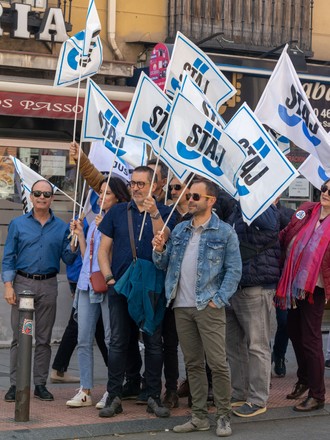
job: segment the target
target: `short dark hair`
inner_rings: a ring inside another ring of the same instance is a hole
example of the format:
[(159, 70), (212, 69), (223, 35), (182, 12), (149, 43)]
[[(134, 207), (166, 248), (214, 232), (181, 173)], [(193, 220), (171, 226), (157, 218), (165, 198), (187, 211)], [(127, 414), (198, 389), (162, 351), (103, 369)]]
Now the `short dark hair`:
[(101, 185), (101, 187), (103, 183), (107, 183), (109, 187), (115, 196), (118, 200), (119, 203), (124, 202), (129, 202), (131, 198), (130, 194), (125, 183), (124, 184), (123, 180), (118, 177), (110, 177), (109, 183), (108, 183), (108, 179), (104, 179)]
[(217, 198), (219, 197), (219, 186), (215, 183), (205, 178), (199, 176), (194, 179), (189, 187), (196, 183), (204, 183), (206, 187), (207, 195), (213, 196)]
[(47, 182), (45, 183), (49, 184), (52, 195), (53, 193), (53, 187), (52, 185), (48, 180), (44, 179), (40, 179), (36, 181), (35, 181), (32, 186), (31, 189), (31, 193), (32, 193), (36, 184), (40, 182)]
[[(158, 163), (159, 168), (160, 166), (160, 172), (162, 179), (163, 179), (167, 178), (168, 172), (168, 168), (163, 162), (159, 160)], [(157, 161), (157, 159), (150, 159), (149, 161), (148, 159), (147, 165), (156, 165)]]
[(330, 178), (328, 179), (327, 180), (322, 183), (325, 184), (326, 184), (330, 182)]
[[(151, 168), (147, 166), (138, 166), (133, 170), (133, 174), (134, 172), (147, 173), (148, 175), (149, 180), (151, 183), (154, 174), (154, 170)], [(157, 175), (155, 172), (155, 175), (154, 182), (157, 183)]]

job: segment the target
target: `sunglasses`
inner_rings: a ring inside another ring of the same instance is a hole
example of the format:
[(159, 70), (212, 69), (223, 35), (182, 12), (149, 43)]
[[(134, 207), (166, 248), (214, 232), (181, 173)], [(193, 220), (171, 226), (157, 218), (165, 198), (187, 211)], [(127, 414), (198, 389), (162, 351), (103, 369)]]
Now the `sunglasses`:
[(330, 195), (330, 189), (326, 186), (328, 185), (323, 184), (321, 187), (321, 189), (320, 189), (322, 193), (326, 193), (326, 191), (329, 197)]
[(39, 198), (42, 194), (45, 198), (49, 198), (52, 197), (53, 193), (50, 191), (42, 191), (36, 190), (31, 192), (34, 197)]
[(178, 184), (173, 184), (175, 185), (169, 185), (168, 187), (171, 192), (174, 188), (175, 191), (180, 191), (182, 189), (182, 185)]
[(196, 193), (190, 193), (186, 194), (186, 200), (189, 201), (191, 197), (194, 201), (199, 201), (201, 197), (209, 198), (213, 198), (215, 196), (204, 195)]
[(145, 187), (145, 185), (149, 183), (150, 182), (134, 181), (130, 181), (128, 184), (129, 187), (134, 188), (136, 185), (138, 189), (141, 189)]

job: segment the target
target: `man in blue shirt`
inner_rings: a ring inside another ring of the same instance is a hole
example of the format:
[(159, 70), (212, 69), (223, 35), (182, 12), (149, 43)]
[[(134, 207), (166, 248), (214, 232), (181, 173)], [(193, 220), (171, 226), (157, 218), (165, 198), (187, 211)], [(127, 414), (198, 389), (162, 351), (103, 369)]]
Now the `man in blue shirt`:
[[(100, 410), (99, 417), (110, 417), (122, 412), (121, 400), (122, 394), (122, 385), (124, 378), (127, 357), (131, 344), (137, 343), (139, 335), (139, 329), (128, 313), (128, 306), (126, 297), (118, 293), (113, 289), (115, 284), (129, 267), (133, 259), (128, 227), (128, 208), (132, 215), (134, 242), (138, 259), (152, 261), (152, 247), (151, 242), (154, 234), (162, 229), (171, 209), (163, 204), (158, 204), (150, 194), (150, 188), (153, 192), (156, 185), (155, 182), (151, 188), (153, 170), (148, 167), (137, 167), (133, 172), (130, 184), (132, 192), (132, 200), (129, 204), (121, 203), (113, 206), (105, 216), (99, 227), (102, 237), (98, 255), (100, 268), (108, 285), (111, 335), (109, 351), (108, 374), (108, 383), (107, 387), (109, 394), (105, 408)], [(142, 333), (145, 345), (145, 375), (147, 392), (149, 397), (147, 411), (161, 417), (169, 417), (169, 410), (162, 407), (160, 401), (162, 368), (163, 360), (161, 332), (160, 325), (151, 336), (146, 333)], [(175, 216), (172, 216), (164, 233), (168, 235), (175, 223)], [(144, 228), (141, 239), (139, 240), (142, 224)]]
[(39, 180), (32, 185), (30, 198), (32, 202), (33, 208), (29, 213), (13, 219), (10, 224), (4, 250), (2, 266), (2, 277), (5, 287), (4, 298), (11, 307), (11, 321), (13, 336), (10, 351), (10, 380), (11, 386), (5, 397), (6, 402), (15, 402), (17, 353), (19, 321), (17, 294), (25, 290), (31, 290), (35, 295), (34, 299), (35, 315), (35, 348), (33, 374), (35, 387), (34, 396), (42, 400), (53, 400), (53, 396), (47, 389), (45, 385), (47, 380), (51, 355), (50, 340), (56, 314), (56, 301), (58, 292), (56, 275), (60, 270), (60, 258), (67, 264), (72, 264), (76, 257), (68, 239), (69, 229), (64, 221), (54, 216), (50, 206), (53, 200), (53, 187), (45, 180)]
[(168, 243), (162, 233), (155, 234), (153, 259), (157, 267), (162, 270), (167, 270), (165, 284), (167, 304), (173, 306), (178, 335), (187, 370), (192, 400), (192, 419), (186, 423), (174, 427), (174, 432), (183, 433), (208, 430), (210, 428), (207, 405), (208, 387), (205, 365), (205, 356), (212, 373), (214, 400), (216, 408), (217, 427), (216, 432), (217, 436), (228, 436), (232, 433), (230, 424), (231, 406), (230, 402), (231, 392), (229, 370), (227, 363), (225, 346), (226, 326), (225, 306), (229, 305), (229, 300), (235, 292), (241, 276), (241, 261), (238, 238), (233, 228), (220, 220), (212, 210), (218, 196), (218, 187), (206, 179), (193, 182), (187, 195), (189, 213), (192, 214), (192, 219), (181, 223), (176, 226)]

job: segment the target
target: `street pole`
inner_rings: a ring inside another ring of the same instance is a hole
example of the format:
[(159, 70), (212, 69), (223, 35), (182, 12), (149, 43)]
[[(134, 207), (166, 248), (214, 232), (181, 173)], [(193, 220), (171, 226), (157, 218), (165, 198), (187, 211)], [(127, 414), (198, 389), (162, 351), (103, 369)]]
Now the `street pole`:
[(16, 392), (15, 409), (15, 422), (24, 422), (29, 421), (30, 399), (31, 366), (32, 352), (33, 324), (34, 300), (34, 293), (29, 290), (25, 290), (19, 294), (19, 331), (18, 344), (17, 367)]

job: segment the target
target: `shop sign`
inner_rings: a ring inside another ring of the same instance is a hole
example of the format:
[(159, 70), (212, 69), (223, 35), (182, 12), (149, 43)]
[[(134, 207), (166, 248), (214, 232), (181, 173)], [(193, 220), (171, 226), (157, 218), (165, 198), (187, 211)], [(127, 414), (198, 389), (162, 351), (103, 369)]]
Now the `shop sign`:
[[(15, 2), (10, 5), (6, 2), (0, 2), (0, 37), (6, 32), (13, 38), (18, 38), (29, 39), (34, 36), (36, 40), (62, 43), (69, 38), (67, 31), (71, 31), (71, 25), (66, 23), (61, 8), (46, 8), (40, 15), (40, 8), (33, 7), (29, 4)], [(36, 6), (46, 6), (47, 2), (36, 2)], [(29, 31), (33, 28), (33, 32)]]
[[(79, 98), (78, 105), (76, 105), (76, 97), (53, 95), (22, 93), (0, 91), (0, 115), (5, 115), (33, 117), (56, 119), (74, 119), (77, 112), (77, 119), (82, 121), (84, 106), (84, 98)], [(124, 115), (126, 115), (131, 102), (122, 101), (112, 101), (113, 105)]]

